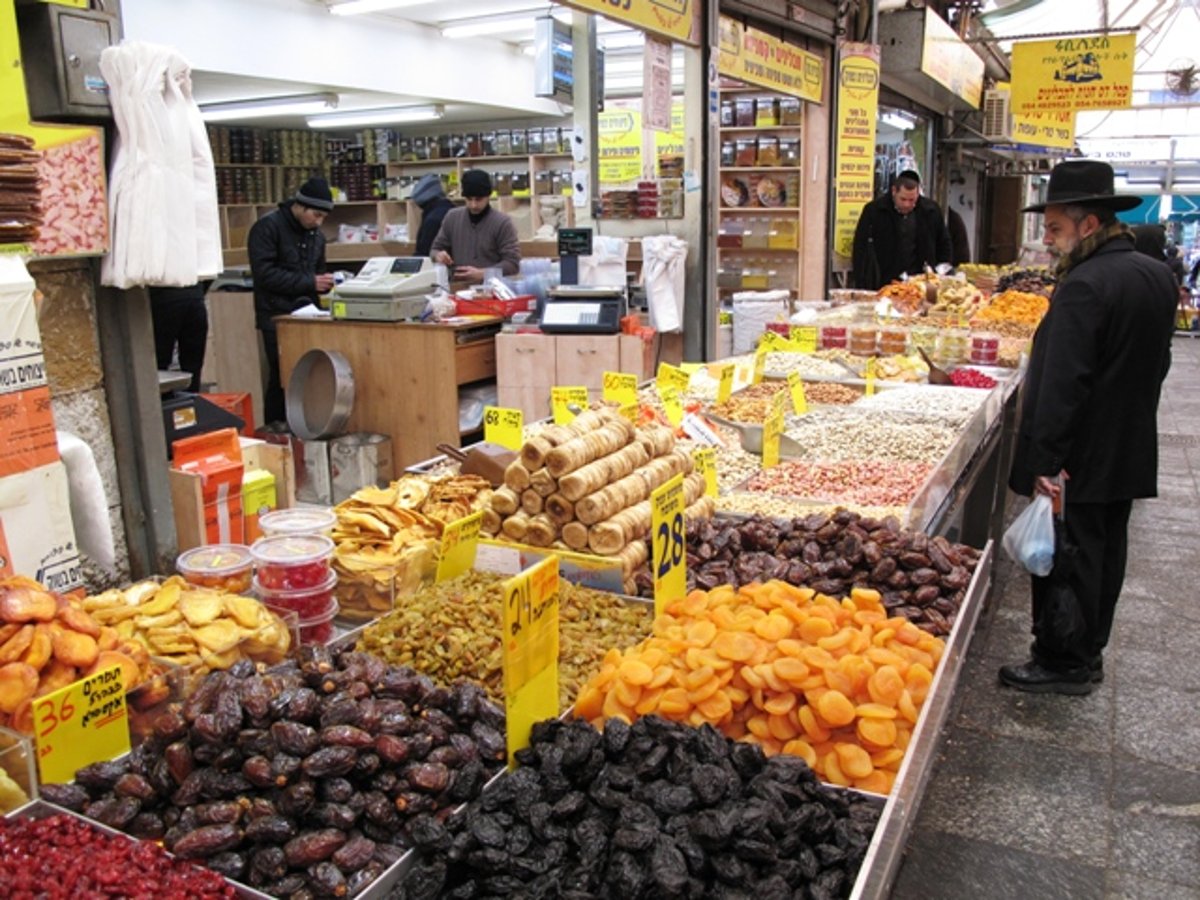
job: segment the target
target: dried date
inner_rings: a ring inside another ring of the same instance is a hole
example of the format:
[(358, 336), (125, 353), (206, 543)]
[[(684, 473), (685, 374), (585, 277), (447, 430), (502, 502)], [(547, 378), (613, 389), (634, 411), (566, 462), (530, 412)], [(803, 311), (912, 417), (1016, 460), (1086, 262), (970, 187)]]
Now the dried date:
[(347, 836), (342, 832), (335, 829), (323, 829), (303, 833), (289, 841), (283, 848), (288, 864), (295, 868), (304, 868), (325, 860), (330, 857), (347, 842)]
[(227, 823), (199, 827), (183, 836), (168, 848), (177, 856), (186, 859), (203, 858), (212, 856), (223, 851), (235, 849), (242, 840), (242, 832), (236, 825)]
[(305, 774), (312, 778), (323, 778), (333, 776), (341, 776), (353, 771), (357, 758), (357, 752), (353, 747), (343, 746), (333, 746), (320, 749), (307, 756), (303, 761), (302, 768)]

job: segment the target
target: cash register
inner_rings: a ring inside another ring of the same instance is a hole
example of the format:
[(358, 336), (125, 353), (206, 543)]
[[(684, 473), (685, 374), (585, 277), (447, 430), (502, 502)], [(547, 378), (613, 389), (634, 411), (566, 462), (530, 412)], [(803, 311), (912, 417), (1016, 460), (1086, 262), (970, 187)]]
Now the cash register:
[(437, 273), (429, 257), (376, 257), (367, 261), (356, 276), (337, 285), (330, 294), (333, 318), (384, 321), (395, 321), (420, 318), (427, 306), (427, 295), (437, 287)]
[(592, 254), (592, 230), (588, 228), (562, 229), (558, 231), (558, 246), (562, 285), (550, 290), (548, 298), (540, 310), (540, 331), (550, 334), (617, 334), (620, 329), (620, 319), (624, 315), (625, 291), (624, 286), (578, 286), (578, 257)]

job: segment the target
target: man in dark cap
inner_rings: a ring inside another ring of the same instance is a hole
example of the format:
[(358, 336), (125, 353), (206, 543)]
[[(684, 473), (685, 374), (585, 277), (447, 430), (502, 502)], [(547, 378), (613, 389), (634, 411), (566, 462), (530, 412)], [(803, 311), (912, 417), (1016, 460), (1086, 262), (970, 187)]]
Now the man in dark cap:
[(280, 203), (277, 208), (257, 221), (248, 234), (248, 253), (253, 277), (256, 325), (261, 334), (268, 363), (268, 376), (264, 399), (264, 421), (268, 423), (286, 420), (283, 389), (281, 385), (277, 334), (273, 318), (288, 314), (307, 304), (316, 302), (318, 295), (326, 293), (334, 286), (333, 276), (326, 273), (325, 242), (320, 227), (333, 207), (331, 190), (325, 178), (313, 177), (306, 181), (293, 197)]
[(414, 256), (427, 256), (431, 253), (433, 242), (439, 231), (443, 220), (448, 212), (454, 208), (454, 204), (446, 197), (440, 176), (432, 173), (424, 176), (414, 186), (411, 196), (412, 201), (417, 204), (422, 211), (422, 218), (416, 238)]
[(453, 278), (473, 283), (482, 282), (484, 268), (499, 267), (505, 277), (517, 274), (520, 264), (520, 248), (516, 229), (511, 217), (490, 207), (491, 179), (485, 171), (472, 169), (462, 173), (461, 188), (466, 207), (454, 209), (447, 213), (433, 242), (431, 256), (434, 262), (452, 267)]
[(852, 258), (854, 287), (875, 290), (905, 274), (920, 274), (925, 268), (952, 261), (953, 250), (947, 225), (938, 204), (920, 194), (921, 181), (918, 173), (912, 170), (903, 170), (893, 180), (889, 193), (881, 195), (864, 206), (857, 224), (853, 241)]
[(1019, 494), (1049, 495), (1063, 512), (1057, 536), (1054, 569), (1047, 578), (1032, 576), (1033, 643), (1030, 661), (1000, 668), (1001, 683), (1023, 691), (1086, 694), (1103, 678), (1102, 653), (1108, 642), (1125, 569), (1128, 523), (1133, 499), (1157, 496), (1157, 411), (1162, 383), (1170, 364), (1170, 347), (1177, 297), (1173, 278), (1166, 264), (1135, 251), (1132, 232), (1114, 214), (1139, 205), (1139, 197), (1114, 195), (1112, 167), (1094, 160), (1063, 162), (1052, 170), (1046, 202), (1022, 210), (1044, 214), (1044, 243), (1057, 260), (1058, 281), (1047, 314), (1035, 333), (1023, 394), (1010, 487)]

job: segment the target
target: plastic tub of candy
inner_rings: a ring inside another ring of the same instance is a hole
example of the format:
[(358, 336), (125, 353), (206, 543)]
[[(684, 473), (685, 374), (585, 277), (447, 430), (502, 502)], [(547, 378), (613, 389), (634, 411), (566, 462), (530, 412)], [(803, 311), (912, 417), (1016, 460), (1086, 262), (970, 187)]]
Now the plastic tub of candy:
[[(325, 644), (332, 640), (335, 635), (335, 629), (334, 620), (340, 610), (337, 600), (331, 598), (326, 608), (320, 612), (309, 616), (302, 616), (298, 618), (298, 640), (300, 644)], [(267, 601), (267, 606), (280, 615), (288, 612), (281, 607), (277, 608)]]
[(870, 356), (875, 354), (878, 332), (875, 327), (856, 326), (849, 329), (849, 348), (851, 353), (855, 355)]
[(330, 538), (337, 521), (336, 513), (332, 509), (324, 508), (290, 508), (271, 511), (259, 517), (259, 525), (265, 538), (282, 535), (324, 535)]
[(971, 335), (970, 362), (977, 365), (995, 365), (998, 359), (999, 349), (999, 336), (991, 333), (980, 333)]
[(302, 623), (308, 618), (321, 615), (335, 602), (334, 595), (338, 580), (337, 574), (331, 571), (322, 583), (313, 586), (291, 589), (274, 589), (265, 585), (256, 577), (254, 581), (254, 593), (268, 607), (277, 611), (285, 610), (296, 613)]
[(234, 594), (241, 594), (250, 591), (254, 561), (249, 547), (239, 544), (214, 544), (190, 549), (179, 555), (176, 562), (176, 569), (188, 583)]
[(900, 326), (886, 325), (879, 330), (879, 349), (881, 354), (887, 356), (903, 355), (907, 352), (908, 334), (906, 329)]
[(292, 591), (316, 588), (326, 583), (332, 574), (330, 562), (335, 546), (331, 539), (322, 535), (286, 535), (264, 538), (256, 541), (250, 549), (256, 565), (255, 585), (274, 591)]
[(843, 326), (824, 325), (820, 328), (819, 335), (821, 349), (846, 349), (848, 346), (847, 327)]

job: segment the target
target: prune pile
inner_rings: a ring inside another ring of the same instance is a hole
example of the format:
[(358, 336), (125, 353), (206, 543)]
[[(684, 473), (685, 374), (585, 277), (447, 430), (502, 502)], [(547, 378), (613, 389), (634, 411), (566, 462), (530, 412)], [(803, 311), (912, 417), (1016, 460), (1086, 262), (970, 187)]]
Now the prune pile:
[(1016, 269), (1001, 276), (997, 282), (996, 293), (1000, 293), (1011, 290), (1048, 295), (1056, 283), (1056, 277), (1047, 269)]
[(162, 841), (166, 849), (280, 898), (353, 897), (412, 846), (414, 823), (447, 815), (449, 809), (475, 797), (489, 776), (507, 758), (503, 712), (488, 701), (479, 687), (464, 682), (445, 689), (409, 669), (391, 666), (368, 654), (344, 653), (334, 658), (325, 647), (303, 647), (300, 658), (259, 673), (248, 661), (209, 675), (183, 704), (162, 714), (155, 722), (153, 736), (121, 761), (94, 764), (78, 771), (74, 784), (43, 786), (43, 798), (141, 838)]
[(235, 890), (218, 874), (172, 858), (156, 845), (111, 835), (73, 817), (57, 815), (38, 820), (0, 820), (0, 896), (11, 898), (35, 897), (56, 900), (85, 897), (97, 900), (136, 897), (186, 897), (195, 900), (212, 900), (235, 897)]
[(803, 760), (790, 757), (765, 758), (758, 747), (728, 740), (710, 727), (693, 728), (646, 716), (632, 726), (611, 718), (602, 733), (582, 722), (547, 721), (534, 726), (531, 746), (518, 754), (519, 767), (444, 824), (427, 815), (413, 825), (412, 835), (423, 854), (391, 900), (511, 896), (534, 900), (545, 897), (634, 899), (639, 898), (807, 898), (818, 900), (848, 896), (878, 820), (879, 803), (821, 786)]
[[(687, 589), (709, 590), (722, 584), (741, 585), (777, 579), (840, 599), (857, 586), (879, 590), (885, 608), (937, 636), (947, 635), (952, 628), (980, 555), (974, 548), (901, 528), (893, 516), (879, 521), (842, 508), (831, 515), (820, 513), (788, 521), (756, 517), (740, 522), (728, 520), (689, 522), (687, 533)], [(653, 579), (647, 569), (636, 575), (639, 596), (653, 597)]]

